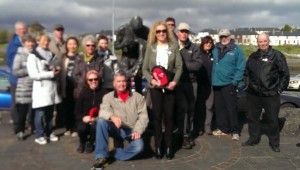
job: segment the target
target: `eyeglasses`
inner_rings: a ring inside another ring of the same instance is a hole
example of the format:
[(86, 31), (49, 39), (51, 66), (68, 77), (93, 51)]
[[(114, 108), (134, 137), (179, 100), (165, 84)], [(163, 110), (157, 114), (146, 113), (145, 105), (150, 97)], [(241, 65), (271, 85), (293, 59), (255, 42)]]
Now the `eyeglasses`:
[(91, 78), (93, 79), (88, 79), (89, 82), (95, 81), (99, 81), (99, 79), (97, 78)]
[(184, 33), (189, 34), (189, 31), (187, 30), (180, 30), (181, 33)]
[(163, 30), (156, 30), (156, 34), (165, 33), (167, 33), (167, 30), (165, 29)]
[(229, 36), (220, 36), (220, 39), (227, 38)]
[(95, 47), (95, 45), (91, 44), (86, 44), (86, 47)]

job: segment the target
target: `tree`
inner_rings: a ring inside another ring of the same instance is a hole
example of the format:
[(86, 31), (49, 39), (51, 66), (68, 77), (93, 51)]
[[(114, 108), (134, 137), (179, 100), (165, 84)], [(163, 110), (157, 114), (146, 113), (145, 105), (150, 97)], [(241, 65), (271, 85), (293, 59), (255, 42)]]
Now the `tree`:
[(34, 21), (29, 27), (29, 32), (32, 33), (37, 34), (38, 33), (39, 34), (44, 32), (45, 31), (45, 27), (40, 24), (39, 21)]
[(291, 25), (285, 24), (283, 28), (282, 27), (281, 31), (291, 32), (293, 29), (293, 27), (289, 26)]
[(0, 30), (0, 44), (4, 44), (8, 42), (9, 40), (9, 32), (6, 30)]

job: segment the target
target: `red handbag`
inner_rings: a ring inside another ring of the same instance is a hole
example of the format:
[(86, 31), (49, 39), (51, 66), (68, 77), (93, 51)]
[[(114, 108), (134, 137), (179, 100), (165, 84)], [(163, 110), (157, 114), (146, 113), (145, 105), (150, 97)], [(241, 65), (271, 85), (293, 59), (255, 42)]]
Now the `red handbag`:
[(99, 107), (95, 106), (90, 109), (88, 115), (89, 113), (90, 118), (94, 118), (98, 116), (99, 111)]
[(151, 73), (152, 77), (159, 83), (161, 87), (166, 87), (169, 83), (170, 82), (172, 81), (174, 74), (165, 69), (163, 66), (154, 66)]

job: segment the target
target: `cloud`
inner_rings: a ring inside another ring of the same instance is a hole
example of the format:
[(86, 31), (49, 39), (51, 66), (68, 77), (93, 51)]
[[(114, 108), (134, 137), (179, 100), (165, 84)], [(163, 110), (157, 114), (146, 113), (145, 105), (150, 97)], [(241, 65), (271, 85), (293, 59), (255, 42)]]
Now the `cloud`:
[[(169, 16), (176, 17), (177, 23), (186, 22), (190, 24), (193, 31), (196, 32), (206, 28), (220, 28), (224, 27), (228, 28), (247, 27), (280, 27), (286, 24), (300, 27), (297, 19), (300, 13), (298, 9), (300, 5), (300, 1), (290, 0), (228, 0), (224, 1), (214, 0), (191, 0), (187, 2), (180, 0), (150, 0), (146, 1), (138, 0), (115, 0), (115, 28), (128, 22), (132, 17), (138, 15), (142, 17), (145, 25), (150, 27), (155, 21), (162, 20)], [(112, 25), (112, 1), (102, 0), (46, 0), (42, 1), (38, 0), (0, 0), (0, 29), (12, 29), (15, 22), (19, 20), (23, 21), (29, 24), (36, 20), (38, 21), (50, 31), (55, 23), (61, 23), (65, 25), (67, 32), (76, 33), (92, 32), (99, 31), (103, 29), (111, 29)]]

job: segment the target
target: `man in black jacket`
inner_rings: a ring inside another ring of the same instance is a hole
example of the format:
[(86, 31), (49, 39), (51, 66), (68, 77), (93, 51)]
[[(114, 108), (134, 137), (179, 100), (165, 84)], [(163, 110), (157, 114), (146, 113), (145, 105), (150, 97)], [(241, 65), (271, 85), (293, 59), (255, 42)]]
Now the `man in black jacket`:
[(183, 72), (177, 87), (175, 96), (176, 106), (176, 120), (177, 120), (176, 124), (179, 130), (181, 135), (183, 135), (183, 141), (182, 148), (187, 149), (191, 149), (193, 145), (195, 145), (193, 140), (191, 137), (191, 133), (193, 129), (195, 103), (197, 95), (197, 74), (202, 65), (202, 62), (200, 54), (200, 48), (198, 47), (189, 40), (189, 36), (190, 28), (188, 24), (184, 23), (180, 23), (177, 28), (178, 32), (177, 33), (179, 45), (179, 49), (183, 62)]
[(269, 37), (266, 33), (262, 33), (257, 37), (258, 50), (250, 55), (246, 65), (245, 76), (248, 87), (247, 90), (248, 118), (249, 121), (248, 126), (249, 138), (246, 142), (242, 143), (242, 146), (251, 146), (255, 145), (259, 143), (261, 138), (261, 128), (264, 126), (259, 121), (263, 108), (265, 111), (267, 129), (266, 134), (269, 139), (269, 144), (274, 152), (280, 152), (279, 144), (280, 140), (279, 132), (278, 117), (280, 106), (280, 93), (287, 88), (289, 81), (289, 72), (285, 57), (282, 53), (277, 50), (273, 49), (269, 44)]

